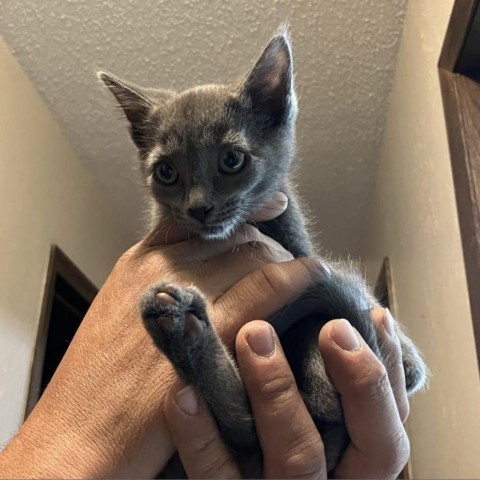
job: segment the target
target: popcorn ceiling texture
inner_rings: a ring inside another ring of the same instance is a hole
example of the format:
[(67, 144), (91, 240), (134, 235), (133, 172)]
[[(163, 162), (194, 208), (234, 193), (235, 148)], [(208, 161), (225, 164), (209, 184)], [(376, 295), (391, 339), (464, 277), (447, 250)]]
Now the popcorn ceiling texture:
[(126, 132), (125, 123), (108, 92), (100, 86), (93, 72), (101, 68), (141, 85), (180, 89), (203, 82), (214, 83), (240, 78), (251, 66), (278, 25), (286, 20), (291, 25), (300, 107), (298, 128), (299, 190), (311, 209), (315, 230), (324, 246), (336, 253), (356, 253), (371, 195), (390, 86), (405, 10), (405, 0), (274, 0), (261, 2), (249, 0), (113, 0), (91, 1), (69, 0), (0, 0), (0, 32), (50, 107), (87, 169), (99, 183), (114, 206), (117, 215), (132, 231), (142, 233), (142, 191), (135, 167), (135, 152)]

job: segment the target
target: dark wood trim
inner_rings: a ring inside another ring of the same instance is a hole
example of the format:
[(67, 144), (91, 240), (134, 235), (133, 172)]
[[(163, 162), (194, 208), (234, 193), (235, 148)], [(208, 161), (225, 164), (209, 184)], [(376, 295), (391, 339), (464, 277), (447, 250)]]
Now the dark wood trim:
[[(457, 0), (453, 10), (439, 63), (439, 74), (443, 100), (451, 160), (451, 165), (454, 184), (465, 266), (478, 362), (480, 366), (480, 188), (480, 84), (457, 71), (458, 60), (462, 54), (463, 62), (480, 65), (480, 49), (464, 49), (471, 40), (469, 36), (470, 32), (477, 32), (480, 27), (479, 5), (480, 0)], [(479, 58), (465, 57), (469, 55), (479, 55)]]
[(479, 0), (457, 0), (454, 4), (449, 24), (447, 30), (438, 65), (442, 69), (449, 71), (455, 71), (455, 67), (465, 42), (466, 37), (476, 10), (478, 6)]
[(33, 357), (30, 372), (30, 379), (26, 405), (24, 415), (25, 419), (33, 409), (38, 400), (42, 376), (44, 358), (50, 318), (55, 292), (55, 281), (58, 274), (66, 279), (84, 299), (91, 303), (95, 297), (98, 291), (94, 284), (82, 273), (62, 250), (57, 245), (52, 245), (50, 249), (49, 260), (44, 286), (44, 292)]
[(56, 274), (55, 267), (55, 253), (56, 245), (50, 247), (49, 261), (44, 286), (44, 293), (38, 326), (37, 330), (35, 347), (30, 370), (30, 376), (29, 387), (24, 415), (25, 420), (32, 410), (38, 400), (41, 382), (44, 354), (46, 346), (46, 340), (48, 332), (48, 320), (51, 314), (54, 296), (54, 289), (50, 287), (53, 285)]
[[(391, 262), (390, 257), (386, 256), (383, 261), (377, 280), (374, 293), (376, 298), (379, 299), (384, 307), (388, 307), (394, 316), (397, 314), (397, 303), (393, 280)], [(386, 298), (386, 302), (381, 301)]]
[(74, 287), (76, 291), (90, 303), (92, 302), (99, 290), (58, 246), (55, 245), (52, 247), (55, 258), (56, 272), (68, 280), (69, 283)]
[(477, 3), (475, 12), (469, 26), (465, 41), (455, 66), (455, 72), (464, 75), (477, 81), (480, 81), (480, 61), (479, 63), (480, 55), (480, 7)]

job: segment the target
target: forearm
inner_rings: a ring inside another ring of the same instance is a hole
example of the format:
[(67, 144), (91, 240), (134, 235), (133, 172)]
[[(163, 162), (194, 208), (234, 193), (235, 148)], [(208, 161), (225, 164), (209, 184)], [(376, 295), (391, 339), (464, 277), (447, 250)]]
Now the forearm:
[[(155, 469), (163, 465), (173, 451), (163, 416), (163, 402), (174, 375), (168, 362), (155, 349), (138, 319), (132, 319), (122, 332), (114, 328), (108, 334), (108, 319), (104, 319), (101, 331), (91, 316), (86, 318), (62, 363), (62, 368), (58, 370), (34, 411), (14, 439), (0, 455), (0, 476), (7, 477), (79, 478), (84, 477), (150, 477), (158, 473)], [(108, 339), (109, 348), (105, 350), (105, 334)]]
[[(143, 326), (139, 310), (139, 296), (160, 279), (198, 285), (212, 302), (212, 318), (225, 343), (233, 340), (239, 328), (251, 318), (268, 317), (306, 288), (316, 277), (318, 266), (314, 261), (302, 260), (276, 264), (291, 259), (290, 255), (252, 227), (245, 226), (237, 238), (216, 242), (203, 242), (198, 239), (186, 240), (177, 244), (151, 247), (152, 238), (166, 239), (166, 235), (160, 231), (129, 250), (118, 262), (87, 314), (42, 398), (23, 427), (0, 455), (0, 477), (12, 478), (151, 477), (161, 471), (173, 450), (164, 418), (165, 398), (175, 376), (170, 365), (155, 347)], [(227, 260), (229, 269), (222, 268)]]

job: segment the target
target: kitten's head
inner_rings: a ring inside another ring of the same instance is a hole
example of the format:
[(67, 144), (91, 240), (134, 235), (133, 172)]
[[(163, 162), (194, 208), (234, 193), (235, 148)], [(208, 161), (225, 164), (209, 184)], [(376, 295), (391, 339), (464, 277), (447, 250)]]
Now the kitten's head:
[(294, 153), (294, 127), (297, 110), (293, 81), (293, 69), (290, 43), (287, 35), (283, 32), (272, 39), (245, 80), (238, 85), (205, 85), (179, 92), (138, 88), (102, 71), (99, 76), (116, 98), (129, 122), (131, 136), (138, 150), (142, 175), (158, 207), (155, 211), (171, 215), (180, 225), (205, 238), (225, 238), (276, 191), (281, 190)]

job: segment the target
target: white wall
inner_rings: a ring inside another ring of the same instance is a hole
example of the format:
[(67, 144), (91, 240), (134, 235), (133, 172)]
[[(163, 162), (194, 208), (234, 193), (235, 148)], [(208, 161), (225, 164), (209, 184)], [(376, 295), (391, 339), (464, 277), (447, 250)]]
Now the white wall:
[(132, 238), (119, 228), (100, 192), (81, 166), (68, 142), (55, 122), (43, 101), (8, 50), (4, 42), (0, 39), (0, 446), (15, 432), (22, 419), (26, 398), (30, 365), (34, 347), (50, 247), (52, 243), (58, 244), (73, 261), (96, 285), (100, 285), (121, 253), (133, 242)]
[(420, 394), (414, 399), (409, 425), (412, 448), (413, 478), (480, 478), (479, 436), (480, 432), (480, 387), (458, 223), (442, 103), (436, 66), (454, 0), (409, 0), (384, 137), (370, 227), (362, 255), (371, 278), (375, 280), (383, 255), (391, 255), (394, 281), (398, 302), (398, 316), (409, 328), (411, 334), (421, 347), (433, 374), (428, 393)]

